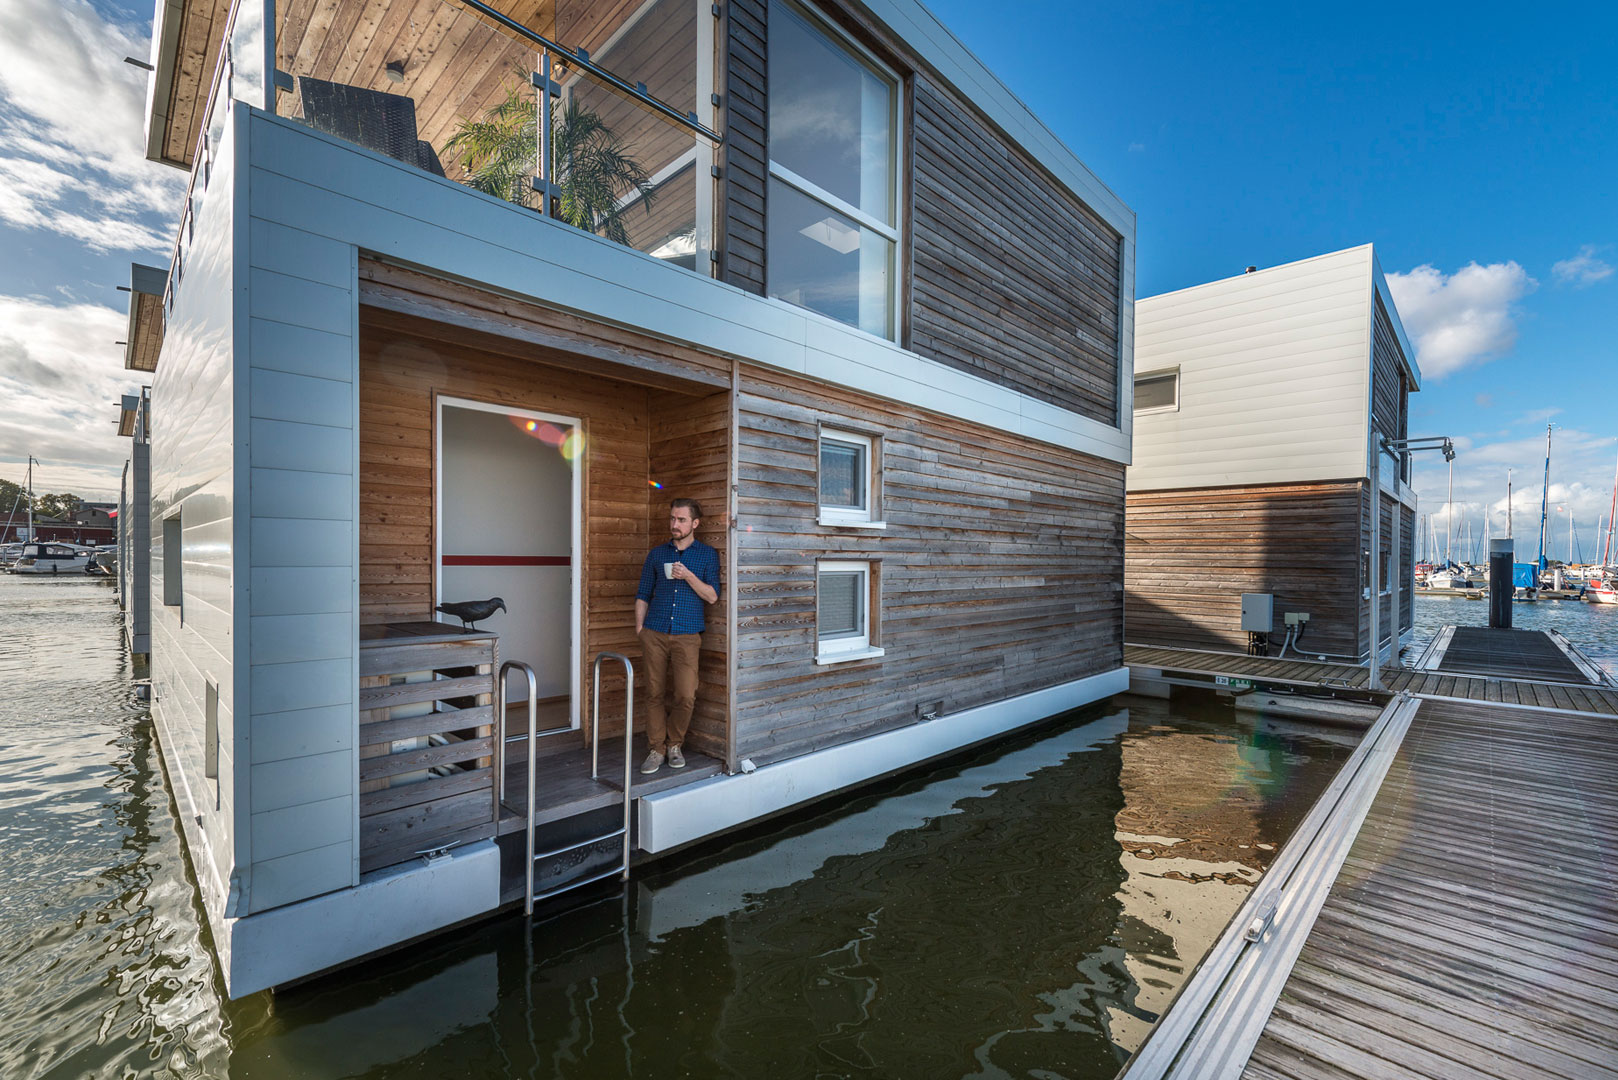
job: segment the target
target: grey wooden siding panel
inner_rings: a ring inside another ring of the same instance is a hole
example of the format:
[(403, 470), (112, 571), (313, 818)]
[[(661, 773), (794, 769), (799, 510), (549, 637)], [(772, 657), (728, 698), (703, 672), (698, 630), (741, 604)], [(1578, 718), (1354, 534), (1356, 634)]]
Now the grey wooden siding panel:
[[(744, 373), (738, 451), (741, 488), (736, 532), (738, 754), (763, 764), (914, 722), (918, 703), (940, 703), (945, 714), (1114, 669), (1121, 665), (1122, 468), (1114, 463), (1021, 441), (988, 429), (751, 368)], [(815, 664), (815, 562), (821, 558), (870, 560), (878, 566), (877, 642), (887, 653), (878, 659), (825, 666)], [(817, 525), (817, 442), (819, 423), (881, 435), (879, 508), (887, 530), (842, 529)]]
[(1288, 610), (1311, 614), (1302, 647), (1306, 653), (1349, 657), (1358, 655), (1358, 550), (1355, 539), (1361, 484), (1352, 481), (1327, 484), (1130, 492), (1127, 513), (1125, 583), (1126, 639), (1133, 644), (1244, 650), (1248, 641), (1240, 620), (1241, 592), (1273, 593), (1275, 600), (1272, 639), (1278, 646), (1285, 632), (1283, 617)]
[(1101, 218), (1051, 180), (1022, 153), (925, 74), (913, 77), (913, 157), (910, 346), (918, 353), (1108, 424), (1117, 421), (1120, 237)]
[(755, 295), (764, 293), (765, 215), (767, 160), (767, 85), (766, 36), (768, 0), (733, 0), (725, 5), (724, 91), (723, 108), (725, 138), (722, 173), (723, 209), (720, 218), (723, 231), (721, 279)]

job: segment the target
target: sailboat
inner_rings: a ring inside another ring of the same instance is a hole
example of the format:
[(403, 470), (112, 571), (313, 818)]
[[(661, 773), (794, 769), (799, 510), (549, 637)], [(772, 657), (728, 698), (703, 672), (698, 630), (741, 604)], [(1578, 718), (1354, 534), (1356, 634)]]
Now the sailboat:
[(1618, 462), (1615, 462), (1615, 470), (1612, 503), (1609, 513), (1601, 566), (1598, 576), (1591, 580), (1587, 586), (1586, 597), (1591, 603), (1618, 604), (1618, 576), (1611, 562), (1613, 530), (1612, 510), (1618, 509)]

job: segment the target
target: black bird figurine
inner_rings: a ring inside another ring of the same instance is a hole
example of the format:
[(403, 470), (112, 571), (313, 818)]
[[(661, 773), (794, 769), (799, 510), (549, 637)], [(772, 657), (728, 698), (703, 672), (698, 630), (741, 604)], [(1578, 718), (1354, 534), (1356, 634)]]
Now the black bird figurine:
[(497, 610), (504, 612), (507, 610), (502, 598), (496, 597), (487, 600), (444, 603), (437, 606), (436, 610), (460, 619), (463, 624), (463, 630), (476, 630), (475, 623), (488, 618)]

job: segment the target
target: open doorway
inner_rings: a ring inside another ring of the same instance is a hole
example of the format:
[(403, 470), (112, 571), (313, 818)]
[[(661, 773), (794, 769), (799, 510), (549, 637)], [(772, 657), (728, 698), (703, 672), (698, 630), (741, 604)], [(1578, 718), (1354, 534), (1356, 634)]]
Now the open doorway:
[[(435, 538), (435, 594), (437, 603), (501, 598), (507, 607), (478, 624), (499, 634), (500, 660), (527, 662), (536, 672), (540, 700), (539, 729), (555, 732), (579, 726), (580, 587), (577, 558), (581, 549), (581, 428), (578, 419), (441, 396), (436, 399)], [(513, 696), (527, 690), (522, 679), (513, 678)]]

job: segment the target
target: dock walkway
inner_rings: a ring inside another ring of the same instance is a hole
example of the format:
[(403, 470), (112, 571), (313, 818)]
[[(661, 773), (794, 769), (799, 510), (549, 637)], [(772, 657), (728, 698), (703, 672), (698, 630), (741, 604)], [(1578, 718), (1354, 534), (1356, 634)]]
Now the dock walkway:
[(1382, 700), (1398, 692), (1618, 716), (1618, 687), (1596, 684), (1570, 664), (1574, 676), (1570, 682), (1499, 674), (1501, 667), (1474, 669), (1383, 667), (1381, 692), (1368, 689), (1369, 672), (1365, 666), (1252, 656), (1156, 646), (1125, 645), (1124, 658), (1133, 675), (1183, 685), (1225, 687), (1229, 686), (1300, 691), (1337, 692), (1360, 698)]
[[(1441, 654), (1430, 671), (1387, 670), (1413, 677), (1391, 697), (1371, 730), (1122, 1074), (1130, 1080), (1170, 1077), (1314, 1080), (1345, 1077), (1507, 1080), (1618, 1076), (1618, 739), (1612, 687), (1496, 677), (1514, 656), (1478, 657), (1464, 635), (1453, 662), (1482, 669), (1472, 675), (1444, 673)], [(1128, 662), (1185, 662), (1187, 650), (1131, 650)], [(1253, 680), (1286, 670), (1263, 666), (1262, 658), (1230, 657)], [(1445, 694), (1412, 692), (1434, 678)], [(1556, 704), (1539, 704), (1546, 689), (1555, 690)], [(1200, 658), (1204, 671), (1222, 666)]]

